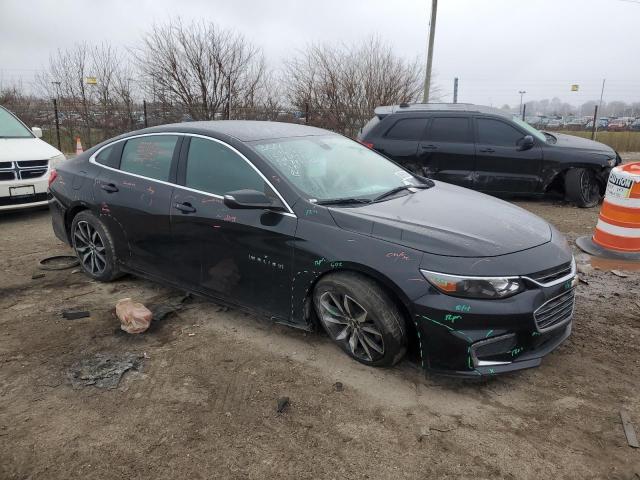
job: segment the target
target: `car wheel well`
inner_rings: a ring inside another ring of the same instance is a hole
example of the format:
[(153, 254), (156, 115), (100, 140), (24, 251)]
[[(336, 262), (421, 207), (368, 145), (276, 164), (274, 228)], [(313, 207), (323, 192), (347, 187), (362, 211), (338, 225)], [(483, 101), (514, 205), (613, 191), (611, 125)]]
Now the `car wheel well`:
[(80, 212), (85, 210), (89, 210), (88, 206), (82, 205), (77, 205), (67, 210), (65, 217), (65, 229), (68, 237), (71, 243), (71, 227), (74, 219)]
[[(550, 193), (555, 192), (564, 195), (566, 194), (565, 183), (565, 178), (568, 172), (573, 168), (580, 168), (578, 167), (569, 167), (561, 171), (557, 172), (553, 179), (547, 186), (545, 189), (545, 193)], [(600, 174), (600, 170), (596, 167), (583, 167), (588, 168), (594, 172), (596, 180), (597, 180), (600, 188), (601, 194), (605, 194), (606, 183), (601, 180)]]
[(344, 272), (345, 273), (354, 273), (361, 275), (374, 282), (384, 289), (401, 312), (405, 325), (405, 331), (407, 335), (407, 348), (410, 358), (419, 357), (418, 331), (410, 313), (409, 309), (394, 289), (369, 273), (353, 268), (341, 268), (327, 271), (316, 277), (310, 287), (304, 300), (304, 317), (314, 330), (321, 330), (320, 324), (314, 309), (312, 296), (318, 282), (327, 275)]

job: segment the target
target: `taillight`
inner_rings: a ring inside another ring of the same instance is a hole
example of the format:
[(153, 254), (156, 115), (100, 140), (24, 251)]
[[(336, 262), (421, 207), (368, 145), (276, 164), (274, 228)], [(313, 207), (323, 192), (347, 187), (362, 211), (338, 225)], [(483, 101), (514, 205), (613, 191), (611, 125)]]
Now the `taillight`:
[(374, 148), (374, 144), (370, 142), (360, 141), (360, 143), (368, 148), (372, 149)]
[(50, 172), (48, 182), (48, 187), (51, 187), (51, 184), (55, 181), (58, 176), (57, 172), (55, 169), (51, 169)]

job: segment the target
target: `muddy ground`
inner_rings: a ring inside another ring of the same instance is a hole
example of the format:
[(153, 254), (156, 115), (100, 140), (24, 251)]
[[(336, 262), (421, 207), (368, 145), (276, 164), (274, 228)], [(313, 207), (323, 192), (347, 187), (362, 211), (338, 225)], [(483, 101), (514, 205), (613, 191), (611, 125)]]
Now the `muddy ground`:
[[(129, 296), (152, 305), (173, 294), (169, 289), (130, 276), (110, 284), (99, 284), (72, 270), (49, 272), (42, 278), (32, 279), (37, 260), (50, 254), (70, 252), (52, 233), (47, 210), (0, 215), (0, 479), (188, 478), (379, 479), (415, 478), (640, 479), (640, 450), (628, 447), (618, 413), (626, 408), (640, 435), (640, 271), (611, 273), (611, 265), (582, 266), (584, 283), (580, 283), (573, 336), (545, 360), (541, 367), (477, 384), (425, 375), (407, 360), (395, 368), (383, 370), (364, 367), (341, 353), (324, 335), (294, 330), (200, 300), (188, 302), (183, 310), (156, 324), (151, 332), (136, 336), (120, 333), (113, 311), (116, 300)], [(76, 362), (100, 352), (144, 355), (141, 371), (129, 371), (116, 389), (72, 388), (65, 372)], [(571, 239), (592, 232), (599, 211), (580, 209), (555, 201), (529, 201), (517, 203), (552, 222)], [(61, 311), (70, 308), (91, 310), (90, 319), (62, 320)], [(281, 414), (276, 413), (277, 398), (289, 396), (291, 405)], [(580, 256), (580, 263), (588, 265), (588, 257)]]

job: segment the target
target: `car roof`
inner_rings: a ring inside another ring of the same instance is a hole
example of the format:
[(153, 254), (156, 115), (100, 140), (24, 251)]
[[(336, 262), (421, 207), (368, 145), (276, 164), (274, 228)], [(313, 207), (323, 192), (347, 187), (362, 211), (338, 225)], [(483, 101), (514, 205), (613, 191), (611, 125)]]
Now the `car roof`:
[(378, 117), (382, 118), (388, 115), (398, 113), (433, 112), (465, 112), (474, 113), (493, 114), (508, 118), (512, 117), (511, 113), (491, 107), (466, 103), (415, 103), (413, 104), (403, 104), (377, 107), (374, 112)]
[(247, 142), (270, 139), (295, 137), (327, 135), (336, 135), (332, 132), (318, 128), (304, 125), (280, 122), (243, 120), (217, 120), (213, 121), (199, 121), (168, 124), (143, 130), (135, 133), (157, 133), (166, 132), (206, 134), (223, 134), (243, 142)]

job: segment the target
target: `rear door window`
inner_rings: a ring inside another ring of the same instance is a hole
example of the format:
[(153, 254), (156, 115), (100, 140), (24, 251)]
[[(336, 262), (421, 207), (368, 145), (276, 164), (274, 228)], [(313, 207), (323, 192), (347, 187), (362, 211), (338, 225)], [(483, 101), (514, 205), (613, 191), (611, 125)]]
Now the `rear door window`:
[(234, 190), (249, 189), (268, 193), (263, 179), (242, 157), (226, 146), (218, 142), (197, 137), (191, 137), (187, 158), (185, 186), (194, 189), (218, 195), (223, 195)]
[(168, 181), (170, 176), (171, 165), (175, 148), (179, 137), (176, 135), (159, 135), (155, 136), (146, 136), (127, 140), (123, 150), (120, 165), (120, 169), (123, 171), (162, 181)]
[(409, 118), (407, 119), (400, 119), (387, 131), (386, 138), (404, 140), (420, 140), (427, 124), (427, 118)]
[(99, 164), (109, 166), (113, 166), (113, 162), (111, 158), (114, 150), (114, 146), (112, 145), (100, 151), (100, 153), (95, 157), (95, 161)]
[(511, 147), (515, 147), (523, 135), (520, 131), (503, 121), (486, 118), (477, 118), (477, 143), (485, 145), (489, 145)]
[(436, 117), (432, 119), (427, 136), (427, 140), (431, 142), (460, 143), (472, 143), (472, 137), (469, 118), (465, 117)]
[(379, 117), (376, 115), (363, 127), (362, 128), (360, 132), (360, 138), (364, 138), (380, 121)]

